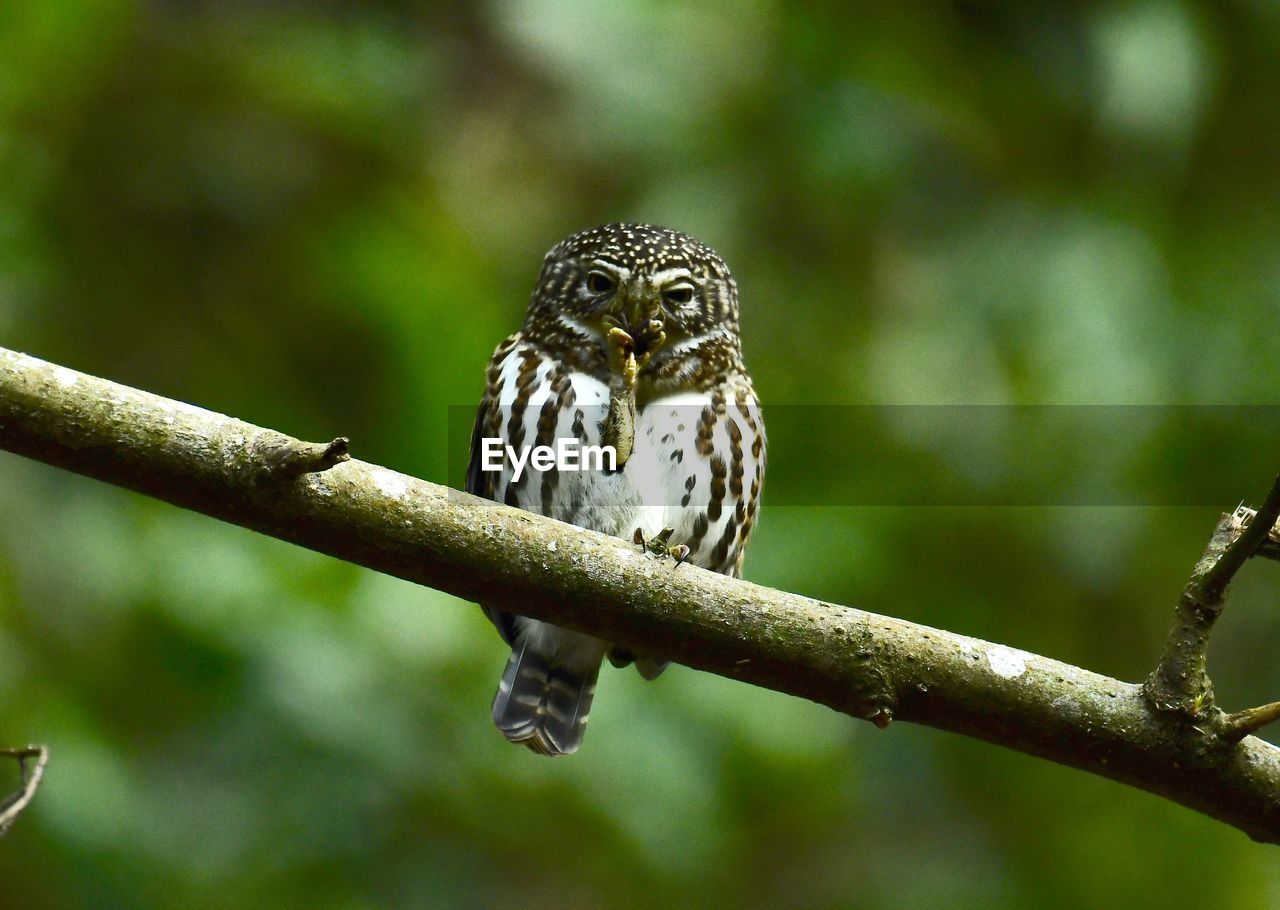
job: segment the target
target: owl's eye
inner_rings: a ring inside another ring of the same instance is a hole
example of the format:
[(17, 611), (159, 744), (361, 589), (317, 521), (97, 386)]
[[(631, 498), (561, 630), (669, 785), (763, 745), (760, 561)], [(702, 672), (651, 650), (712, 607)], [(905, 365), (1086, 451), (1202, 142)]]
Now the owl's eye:
[(594, 270), (588, 273), (586, 281), (586, 285), (589, 292), (594, 295), (605, 295), (613, 292), (616, 286), (614, 279), (606, 273), (598, 270)]
[(687, 304), (691, 302), (693, 298), (694, 290), (690, 285), (677, 285), (667, 289), (663, 293), (663, 299), (668, 305), (679, 306)]

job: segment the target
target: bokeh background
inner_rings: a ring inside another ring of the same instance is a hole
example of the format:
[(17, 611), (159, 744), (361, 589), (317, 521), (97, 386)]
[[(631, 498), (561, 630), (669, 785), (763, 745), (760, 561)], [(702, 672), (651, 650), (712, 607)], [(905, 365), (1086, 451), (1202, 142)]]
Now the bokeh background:
[[(724, 253), (742, 285), (746, 355), (766, 405), (1275, 405), (1280, 374), (1280, 6), (1261, 0), (1098, 4), (670, 2), (292, 3), (17, 0), (0, 4), (0, 344), (311, 439), (350, 435), (358, 456), (441, 482), (450, 474), (449, 408), (476, 402), (491, 347), (518, 324), (543, 252), (567, 232), (610, 220), (651, 220), (692, 232)], [(7, 907), (895, 907), (1280, 906), (1280, 855), (1233, 830), (1154, 797), (1062, 767), (904, 723), (883, 732), (813, 705), (677, 667), (653, 684), (607, 669), (583, 752), (552, 763), (505, 744), (487, 718), (505, 650), (474, 606), (0, 452), (0, 742), (48, 742), (54, 757), (38, 801), (0, 843), (0, 902)], [(798, 413), (773, 428), (771, 467), (795, 495), (766, 505), (745, 572), (758, 581), (1006, 643), (1136, 681), (1152, 666), (1178, 591), (1220, 511), (1263, 494), (1274, 462), (1220, 502), (1072, 502), (1073, 470), (1056, 470), (1049, 503), (823, 504), (830, 479)], [(1124, 477), (1176, 481), (1186, 464), (1232, 460), (1216, 438), (1153, 432), (1135, 446), (1104, 432), (997, 434), (972, 478), (979, 485), (1018, 465), (1105, 460)], [(1280, 697), (1280, 565), (1249, 566), (1237, 583), (1211, 655), (1221, 703), (1232, 709)], [(927, 410), (906, 409), (892, 459), (864, 444), (866, 466), (910, 490), (903, 450), (940, 458)]]

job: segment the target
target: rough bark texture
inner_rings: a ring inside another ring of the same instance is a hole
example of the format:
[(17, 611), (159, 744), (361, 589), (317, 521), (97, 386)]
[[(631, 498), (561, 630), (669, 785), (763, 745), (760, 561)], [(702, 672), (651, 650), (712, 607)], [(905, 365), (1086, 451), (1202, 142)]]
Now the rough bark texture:
[(1145, 688), (1008, 647), (771, 589), (642, 555), (633, 544), (485, 501), (345, 456), (341, 444), (312, 445), (226, 417), (0, 349), (0, 447), (464, 598), (519, 603), (523, 613), (659, 654), (689, 666), (802, 697), (883, 726), (897, 718), (977, 737), (1148, 790), (1237, 827), (1257, 840), (1280, 843), (1280, 749), (1253, 737), (1236, 738), (1204, 720), (1204, 695), (1194, 713), (1157, 706)]

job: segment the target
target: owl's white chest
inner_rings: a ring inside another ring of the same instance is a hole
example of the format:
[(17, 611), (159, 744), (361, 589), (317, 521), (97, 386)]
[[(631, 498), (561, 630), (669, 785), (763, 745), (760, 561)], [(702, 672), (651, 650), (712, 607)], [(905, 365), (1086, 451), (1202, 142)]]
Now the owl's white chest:
[[(515, 484), (515, 504), (564, 521), (626, 538), (638, 527), (651, 536), (678, 519), (689, 466), (682, 456), (672, 457), (684, 447), (692, 453), (697, 416), (711, 400), (705, 393), (690, 393), (655, 400), (638, 410), (633, 451), (625, 465), (613, 472), (557, 465), (552, 496), (545, 498), (543, 490), (550, 479), (546, 472), (528, 469), (524, 478)], [(523, 447), (539, 442), (556, 446), (562, 441), (575, 445), (580, 463), (584, 454), (602, 445), (601, 426), (611, 398), (607, 385), (583, 373), (570, 373), (571, 405), (555, 415), (554, 440), (545, 433), (544, 408), (555, 408), (558, 397), (543, 374), (545, 366), (540, 368), (517, 424), (524, 432), (512, 433), (511, 416), (519, 394), (514, 375), (503, 379), (502, 422), (508, 442), (516, 435)], [(509, 470), (498, 486), (496, 498), (503, 501), (515, 475)]]
[[(675, 530), (670, 542), (690, 544), (690, 562), (720, 571), (733, 571), (751, 525), (749, 492), (758, 491), (763, 469), (763, 427), (757, 410), (713, 392), (683, 392), (648, 401), (637, 412), (634, 449), (627, 463), (615, 471), (559, 467), (547, 472), (527, 469), (518, 480), (509, 469), (498, 480), (493, 498), (567, 522), (630, 540), (637, 527), (649, 538), (668, 527)], [(556, 388), (553, 365), (543, 361), (534, 372), (526, 368), (523, 389), (520, 380), (520, 358), (513, 356), (503, 366), (499, 407), (503, 434), (509, 443), (557, 445), (561, 439), (589, 449), (602, 446), (601, 427), (610, 399), (609, 388), (591, 375), (571, 372)], [(751, 448), (756, 435), (762, 444)]]

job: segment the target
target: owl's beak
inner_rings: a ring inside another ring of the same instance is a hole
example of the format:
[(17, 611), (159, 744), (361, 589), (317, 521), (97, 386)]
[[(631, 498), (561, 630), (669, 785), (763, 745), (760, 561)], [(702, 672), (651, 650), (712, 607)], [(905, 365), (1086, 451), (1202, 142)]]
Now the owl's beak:
[(637, 357), (646, 357), (662, 344), (665, 339), (661, 317), (661, 304), (658, 295), (632, 289), (629, 294), (619, 293), (601, 319), (606, 335), (611, 327), (616, 327), (630, 337), (631, 349)]
[(633, 334), (639, 331), (653, 319), (658, 318), (660, 313), (660, 303), (658, 297), (643, 290), (631, 289), (624, 299), (620, 293), (615, 312), (624, 329)]
[(641, 327), (646, 325), (649, 321), (657, 316), (658, 308), (653, 301), (641, 298), (629, 302), (628, 309), (630, 327), (637, 330)]

